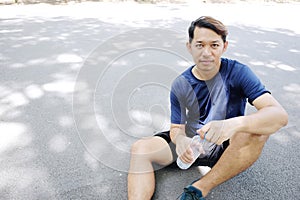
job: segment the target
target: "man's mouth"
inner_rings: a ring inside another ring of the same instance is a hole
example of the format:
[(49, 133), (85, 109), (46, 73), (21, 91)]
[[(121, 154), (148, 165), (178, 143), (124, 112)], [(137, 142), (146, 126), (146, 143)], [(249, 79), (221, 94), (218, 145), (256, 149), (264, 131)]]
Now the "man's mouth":
[(200, 63), (205, 64), (209, 64), (213, 62), (212, 60), (200, 60)]

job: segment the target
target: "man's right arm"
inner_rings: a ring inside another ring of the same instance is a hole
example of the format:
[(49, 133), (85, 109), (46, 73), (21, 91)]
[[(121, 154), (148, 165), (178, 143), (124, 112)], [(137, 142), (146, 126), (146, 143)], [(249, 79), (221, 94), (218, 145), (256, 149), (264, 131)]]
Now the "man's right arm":
[(189, 163), (193, 161), (193, 153), (191, 149), (189, 147), (191, 140), (191, 138), (187, 137), (185, 131), (185, 124), (171, 124), (170, 133), (171, 140), (176, 146), (176, 152), (177, 154), (183, 162), (188, 163)]
[(185, 124), (173, 124), (172, 122), (170, 129), (170, 133), (171, 141), (175, 144), (177, 143), (175, 142), (179, 139), (183, 137), (182, 136), (186, 137), (185, 128)]

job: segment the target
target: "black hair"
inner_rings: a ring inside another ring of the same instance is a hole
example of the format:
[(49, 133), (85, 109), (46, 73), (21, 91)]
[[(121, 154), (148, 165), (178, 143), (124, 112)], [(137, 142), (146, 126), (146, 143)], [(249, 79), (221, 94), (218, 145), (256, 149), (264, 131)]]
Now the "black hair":
[(206, 16), (202, 16), (196, 20), (191, 22), (191, 24), (188, 30), (189, 38), (189, 42), (193, 42), (192, 41), (194, 37), (194, 31), (196, 27), (203, 28), (207, 28), (212, 30), (219, 35), (220, 35), (224, 43), (225, 41), (226, 43), (226, 38), (228, 34), (227, 28), (219, 21), (211, 17)]

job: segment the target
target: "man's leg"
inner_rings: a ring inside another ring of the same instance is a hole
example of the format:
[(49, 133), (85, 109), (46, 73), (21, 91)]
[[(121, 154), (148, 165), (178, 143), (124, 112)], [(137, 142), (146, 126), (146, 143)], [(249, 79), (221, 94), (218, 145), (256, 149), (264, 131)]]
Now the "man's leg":
[(268, 140), (268, 136), (258, 135), (243, 133), (236, 133), (230, 140), (230, 144), (210, 172), (209, 172), (197, 182), (193, 183), (193, 185), (202, 191), (203, 196), (206, 196), (210, 190), (233, 177), (250, 167), (259, 157), (266, 141)]
[(131, 154), (130, 167), (128, 177), (128, 200), (135, 200), (133, 199), (139, 200), (143, 199), (144, 200), (150, 199), (153, 195), (155, 188), (155, 177), (152, 162), (162, 165), (166, 165), (172, 163), (173, 159), (172, 153), (168, 144), (164, 139), (160, 137), (155, 136), (148, 139), (142, 139), (133, 144), (131, 150)]

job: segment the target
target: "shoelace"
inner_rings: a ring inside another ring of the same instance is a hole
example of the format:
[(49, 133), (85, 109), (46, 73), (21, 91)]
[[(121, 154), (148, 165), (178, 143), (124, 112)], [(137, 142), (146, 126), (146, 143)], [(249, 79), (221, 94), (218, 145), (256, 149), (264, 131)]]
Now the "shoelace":
[(198, 200), (200, 199), (196, 197), (198, 196), (196, 192), (188, 190), (187, 188), (184, 188), (184, 192), (183, 192), (175, 199), (177, 200), (181, 197), (182, 197), (183, 194), (188, 194), (193, 198), (190, 200)]

